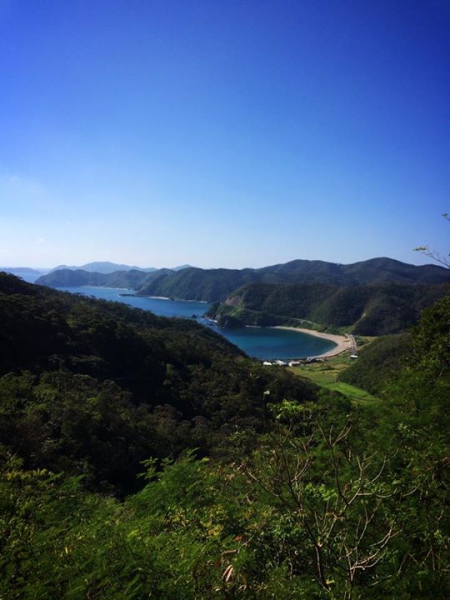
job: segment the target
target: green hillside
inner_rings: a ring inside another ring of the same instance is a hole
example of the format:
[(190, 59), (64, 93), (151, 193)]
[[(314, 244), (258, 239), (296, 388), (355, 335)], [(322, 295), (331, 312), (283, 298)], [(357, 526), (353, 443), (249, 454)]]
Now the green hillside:
[(367, 387), (374, 384), (378, 402), (354, 403), (337, 393), (324, 391), (285, 370), (249, 360), (226, 340), (189, 320), (165, 319), (123, 305), (56, 292), (0, 273), (0, 597), (10, 600), (36, 599), (159, 600), (331, 600), (376, 600), (380, 598), (431, 600), (450, 598), (450, 520), (449, 401), (450, 393), (450, 297), (449, 293), (425, 310), (410, 339), (391, 335), (368, 346), (348, 373)]
[(93, 272), (81, 269), (58, 269), (47, 274), (37, 279), (36, 283), (42, 285), (53, 287), (76, 287), (86, 285), (104, 287), (118, 287), (134, 289), (140, 286), (145, 279), (154, 275), (143, 271), (133, 270), (116, 271), (112, 273), (103, 273)]
[(208, 269), (188, 268), (176, 273), (168, 273), (166, 277), (158, 282), (149, 280), (145, 281), (139, 289), (137, 294), (146, 295), (163, 295), (178, 298), (210, 301), (208, 302), (224, 301), (228, 295), (244, 285), (251, 283), (292, 284), (318, 284), (344, 286), (369, 285), (385, 284), (391, 282), (407, 284), (439, 284), (450, 281), (450, 274), (448, 270), (434, 265), (418, 266), (410, 265), (386, 258), (378, 258), (352, 264), (343, 265), (321, 261), (296, 260), (288, 263), (257, 269), (232, 270), (228, 269)]
[(412, 341), (410, 333), (384, 336), (378, 338), (360, 350), (358, 360), (340, 374), (339, 379), (344, 382), (352, 384), (365, 390), (372, 394), (378, 395), (385, 391), (391, 381), (395, 379), (399, 371), (408, 364), (412, 351)]
[(348, 331), (360, 335), (382, 335), (401, 332), (417, 322), (422, 310), (443, 296), (446, 290), (446, 285), (405, 285), (388, 283), (384, 285), (352, 286), (339, 286), (324, 284), (298, 285), (253, 284), (247, 285), (231, 294), (223, 304), (213, 306), (208, 315), (219, 320), (228, 315), (235, 317), (247, 324), (262, 325), (290, 324), (332, 329), (344, 328)]
[[(86, 473), (92, 485), (109, 484), (122, 490), (135, 485), (135, 475), (140, 469), (140, 461), (149, 456), (163, 457), (177, 454), (183, 449), (196, 447), (209, 454), (234, 427), (261, 429), (262, 425), (261, 402), (264, 390), (271, 389), (272, 401), (280, 401), (288, 395), (313, 401), (317, 396), (312, 387), (289, 376), (282, 371), (267, 372), (257, 363), (250, 363), (239, 350), (221, 336), (189, 320), (159, 318), (146, 311), (134, 310), (123, 304), (89, 299), (24, 283), (10, 275), (0, 274), (0, 391), (4, 398), (11, 398), (3, 408), (0, 437), (31, 468), (38, 467)], [(117, 460), (112, 464), (108, 457), (118, 437)]]
[(108, 276), (86, 272), (62, 270), (53, 272), (38, 279), (37, 283), (54, 287), (86, 285), (100, 285), (124, 287), (134, 287), (139, 295), (164, 296), (192, 300), (201, 300), (210, 302), (223, 301), (234, 291), (250, 283), (290, 284), (318, 284), (342, 286), (373, 285), (391, 283), (432, 285), (450, 282), (450, 272), (442, 267), (431, 265), (419, 266), (411, 265), (387, 258), (377, 258), (347, 265), (319, 261), (297, 260), (283, 264), (270, 266), (258, 269), (202, 269), (190, 267), (178, 271), (163, 269), (150, 273), (134, 272), (132, 280), (125, 272), (117, 272)]
[(202, 300), (210, 302), (227, 296), (229, 292), (241, 286), (246, 282), (252, 279), (252, 270), (246, 269), (241, 271), (224, 269), (206, 270), (195, 268), (188, 268), (178, 272), (168, 274), (163, 278), (151, 281), (145, 281), (136, 293), (139, 295), (158, 295), (177, 298), (193, 300)]

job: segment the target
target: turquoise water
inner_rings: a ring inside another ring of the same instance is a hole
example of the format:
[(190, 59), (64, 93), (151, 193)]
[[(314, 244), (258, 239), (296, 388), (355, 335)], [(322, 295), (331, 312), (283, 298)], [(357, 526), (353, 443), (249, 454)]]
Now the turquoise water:
[(199, 322), (204, 324), (223, 336), (241, 349), (249, 356), (260, 359), (292, 359), (318, 355), (323, 353), (336, 346), (333, 342), (298, 332), (280, 329), (248, 327), (227, 331), (202, 318), (210, 305), (203, 302), (173, 300), (157, 298), (125, 296), (120, 294), (132, 293), (131, 291), (114, 288), (105, 288), (88, 286), (74, 287), (58, 288), (62, 290), (112, 301), (120, 301), (133, 307), (151, 311), (158, 316), (190, 318), (196, 317)]
[(69, 287), (57, 288), (61, 290), (112, 301), (117, 301), (122, 302), (133, 307), (151, 311), (158, 316), (190, 318), (194, 315), (197, 317), (202, 317), (210, 305), (204, 302), (178, 301), (166, 299), (145, 297), (122, 296), (121, 294), (131, 294), (133, 291), (115, 288), (108, 288), (89, 286), (82, 286), (80, 287)]
[(214, 326), (215, 330), (252, 357), (262, 359), (287, 359), (304, 358), (321, 354), (336, 346), (333, 342), (299, 332), (269, 328), (246, 327), (241, 329), (234, 329), (230, 331), (224, 331)]

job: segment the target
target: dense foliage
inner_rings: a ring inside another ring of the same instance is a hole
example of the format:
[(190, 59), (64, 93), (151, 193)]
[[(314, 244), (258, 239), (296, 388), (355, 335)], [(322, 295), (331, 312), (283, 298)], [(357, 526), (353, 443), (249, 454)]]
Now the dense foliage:
[(122, 493), (134, 489), (141, 460), (150, 457), (176, 456), (185, 448), (198, 448), (200, 454), (209, 454), (219, 449), (231, 432), (238, 428), (261, 431), (264, 426), (263, 392), (269, 388), (274, 398), (296, 397), (313, 401), (317, 394), (310, 384), (290, 376), (281, 369), (268, 372), (258, 363), (249, 361), (237, 348), (209, 329), (188, 320), (159, 318), (148, 312), (132, 309), (123, 304), (89, 299), (27, 284), (5, 274), (0, 274), (0, 380), (1, 407), (0, 420), (1, 441), (24, 460), (27, 467), (84, 474), (92, 488), (108, 485)]
[(302, 285), (298, 284), (249, 284), (231, 294), (224, 304), (213, 305), (208, 313), (212, 317), (222, 319), (228, 315), (238, 318), (247, 324), (260, 325), (272, 325), (290, 323), (297, 325), (316, 326), (329, 329), (343, 328), (357, 335), (382, 335), (401, 332), (416, 324), (422, 310), (443, 296), (448, 288), (444, 285), (405, 285), (391, 283), (382, 285), (358, 286), (339, 286), (327, 284)]
[[(341, 396), (324, 396), (280, 370), (262, 369), (220, 338), (190, 322), (170, 321), (122, 306), (58, 294), (0, 276), (1, 335), (0, 430), (0, 597), (11, 599), (128, 599), (157, 598), (163, 600), (257, 599), (298, 600), (394, 598), (404, 600), (436, 600), (450, 597), (450, 459), (448, 402), (450, 397), (450, 294), (427, 310), (413, 334), (409, 352), (403, 354), (407, 365), (390, 371), (378, 406), (353, 406)], [(403, 345), (402, 338), (389, 337), (378, 344), (393, 356)], [(135, 483), (135, 461), (143, 459), (140, 490)], [(30, 330), (29, 340), (19, 318), (22, 314)], [(380, 381), (386, 377), (386, 364), (380, 361)], [(128, 493), (120, 499), (110, 492)]]
[(386, 389), (391, 381), (398, 377), (399, 372), (411, 359), (412, 343), (410, 333), (382, 336), (360, 349), (358, 359), (340, 375), (340, 380), (361, 388), (372, 394), (379, 395)]

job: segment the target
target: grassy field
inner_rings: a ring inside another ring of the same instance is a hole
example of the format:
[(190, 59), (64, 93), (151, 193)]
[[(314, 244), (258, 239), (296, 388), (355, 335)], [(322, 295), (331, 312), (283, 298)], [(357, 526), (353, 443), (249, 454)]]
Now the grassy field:
[(339, 392), (348, 397), (355, 402), (373, 403), (379, 401), (378, 399), (362, 389), (337, 380), (341, 372), (349, 367), (353, 362), (348, 353), (328, 359), (322, 363), (319, 362), (301, 366), (289, 367), (289, 370), (295, 374), (309, 379), (322, 387)]

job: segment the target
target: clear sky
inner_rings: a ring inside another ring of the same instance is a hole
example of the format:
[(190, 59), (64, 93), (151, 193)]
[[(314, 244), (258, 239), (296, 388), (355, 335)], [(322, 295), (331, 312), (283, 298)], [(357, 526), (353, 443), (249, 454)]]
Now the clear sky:
[(300, 258), (349, 263), (384, 255), (417, 265), (429, 261), (411, 249), (425, 244), (444, 253), (450, 252), (450, 225), (440, 215), (450, 211), (450, 5), (448, 0), (0, 0), (0, 265), (42, 267), (106, 260), (146, 267), (170, 267), (186, 263), (202, 267), (259, 267)]

